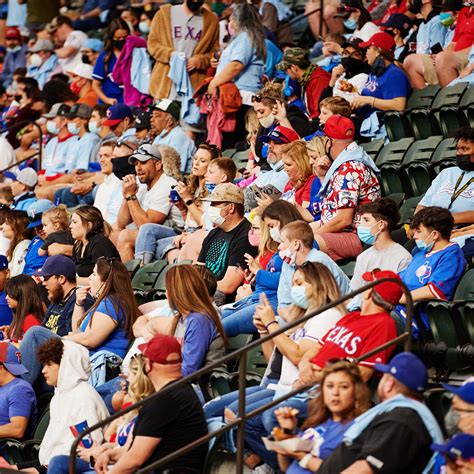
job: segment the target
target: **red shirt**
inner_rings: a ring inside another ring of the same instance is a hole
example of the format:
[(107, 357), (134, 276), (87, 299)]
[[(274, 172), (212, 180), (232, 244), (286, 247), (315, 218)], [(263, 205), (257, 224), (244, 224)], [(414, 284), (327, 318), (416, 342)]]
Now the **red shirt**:
[(456, 44), (454, 50), (459, 51), (469, 48), (474, 44), (474, 8), (467, 7), (463, 7), (460, 11), (457, 18), (453, 40)]
[(270, 251), (266, 251), (259, 259), (258, 258), (260, 266), (265, 270), (269, 262), (274, 255), (275, 253)]
[(295, 191), (294, 186), (289, 180), (284, 189), (284, 194), (282, 195), (282, 199), (291, 202), (294, 195), (294, 200), (298, 205), (302, 206), (303, 201), (309, 203), (311, 199), (311, 189), (312, 185), (315, 175), (311, 175), (304, 184), (300, 188)]
[(322, 92), (329, 84), (332, 75), (320, 67), (317, 67), (312, 73), (308, 81), (304, 87), (303, 94), (304, 100), (308, 113), (312, 119), (317, 118), (320, 112), (319, 107), (320, 97)]
[(32, 327), (41, 325), (41, 321), (35, 316), (31, 314), (28, 314), (25, 318), (23, 323), (22, 330), (23, 335)]
[[(321, 368), (323, 368), (328, 360), (349, 357), (356, 358), (389, 341), (397, 336), (396, 324), (387, 312), (362, 316), (359, 311), (350, 313), (339, 320), (335, 327), (326, 333), (320, 343), (322, 347), (318, 353), (311, 361), (314, 364)], [(396, 346), (392, 346), (361, 362), (360, 365), (366, 366), (372, 368), (375, 363), (387, 363), (390, 355)]]

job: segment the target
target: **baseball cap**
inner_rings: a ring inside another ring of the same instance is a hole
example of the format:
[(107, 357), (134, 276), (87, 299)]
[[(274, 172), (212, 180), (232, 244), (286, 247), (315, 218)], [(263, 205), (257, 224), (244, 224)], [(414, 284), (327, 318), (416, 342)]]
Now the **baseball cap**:
[(284, 52), (282, 60), (277, 66), (277, 69), (281, 70), (285, 70), (291, 67), (291, 66), (300, 62), (303, 60), (308, 59), (308, 53), (304, 49), (297, 47), (289, 48)]
[(99, 52), (103, 50), (104, 44), (102, 43), (104, 42), (99, 39), (93, 38), (88, 38), (82, 45), (81, 50), (88, 49), (89, 49), (95, 52)]
[(336, 114), (329, 117), (326, 122), (324, 126), (324, 134), (328, 137), (335, 140), (344, 140), (353, 139), (355, 134), (354, 129), (354, 125), (351, 119)]
[(386, 22), (381, 24), (380, 26), (386, 28), (395, 28), (403, 32), (407, 32), (412, 26), (412, 21), (410, 18), (403, 14), (396, 13), (391, 15)]
[(3, 363), (4, 366), (12, 375), (17, 376), (27, 373), (28, 371), (25, 366), (21, 362), (21, 353), (19, 349), (12, 344), (7, 342), (0, 342), (0, 363)]
[(72, 280), (76, 278), (76, 268), (74, 262), (68, 257), (64, 255), (55, 255), (47, 258), (42, 268), (38, 270), (33, 274), (36, 276), (43, 277), (47, 277), (55, 275), (63, 275), (67, 278)]
[(76, 64), (72, 69), (66, 71), (67, 73), (72, 75), (81, 77), (90, 80), (92, 80), (93, 69), (93, 65), (86, 64), (81, 62), (81, 63)]
[(244, 204), (244, 196), (242, 190), (235, 185), (231, 183), (224, 183), (216, 186), (212, 193), (206, 198), (202, 199), (202, 201), (217, 202), (226, 202), (238, 204)]
[(434, 451), (437, 451), (448, 456), (451, 460), (455, 460), (459, 458), (466, 460), (474, 459), (474, 436), (469, 434), (459, 433), (449, 440), (444, 444), (431, 444), (430, 448)]
[(273, 129), (271, 133), (260, 137), (260, 141), (266, 143), (273, 141), (280, 144), (287, 144), (295, 141), (300, 138), (298, 134), (293, 130), (282, 126), (278, 126)]
[[(397, 305), (403, 293), (401, 286), (393, 282), (384, 282), (376, 285), (374, 289), (381, 298), (392, 305)], [(401, 281), (399, 275), (392, 271), (384, 270), (376, 270), (364, 273), (362, 277), (365, 281), (370, 282), (381, 279), (386, 278), (393, 278)]]
[(8, 260), (6, 256), (2, 255), (0, 255), (0, 271), (8, 269)]
[(55, 103), (51, 108), (49, 112), (43, 115), (44, 118), (51, 119), (60, 116), (66, 116), (69, 111), (70, 111), (70, 107), (66, 104), (62, 103)]
[(50, 201), (46, 199), (40, 199), (35, 202), (29, 205), (26, 210), (28, 216), (30, 220), (30, 225), (29, 223), (28, 228), (33, 228), (41, 225), (41, 218), (42, 214), (53, 207), (55, 205)]
[[(138, 345), (138, 349), (142, 352), (142, 354), (153, 362), (164, 365), (169, 365), (179, 363), (182, 361), (181, 346), (176, 338), (172, 336), (160, 334), (156, 334), (148, 343)], [(167, 361), (168, 357), (173, 354), (175, 354), (179, 357), (174, 357)]]
[(451, 386), (447, 384), (441, 384), (447, 390), (460, 398), (464, 401), (470, 404), (474, 404), (474, 382), (468, 382), (461, 386), (462, 387), (457, 387)]
[(179, 120), (180, 116), (180, 106), (178, 102), (167, 99), (161, 99), (163, 100), (158, 100), (151, 105), (151, 108), (163, 111), (169, 113), (175, 120)]
[(76, 117), (86, 119), (90, 119), (92, 112), (92, 108), (86, 104), (75, 104), (65, 116), (69, 119), (76, 118)]
[(137, 131), (139, 131), (145, 129), (149, 129), (151, 126), (151, 112), (149, 111), (142, 111), (137, 114), (135, 121), (135, 127)]
[(20, 31), (18, 27), (8, 27), (7, 29), (6, 27), (5, 38), (8, 39), (16, 39), (20, 40), (21, 38), (21, 36)]
[(364, 49), (360, 47), (361, 40), (357, 38), (352, 38), (350, 41), (346, 41), (341, 44), (342, 48), (352, 47), (361, 53), (364, 54)]
[(16, 179), (15, 180), (19, 182), (28, 186), (33, 187), (37, 184), (38, 180), (38, 178), (37, 174), (35, 170), (31, 168), (24, 168), (16, 175)]
[(103, 125), (108, 127), (118, 125), (123, 119), (127, 117), (131, 118), (133, 117), (133, 113), (130, 107), (124, 104), (114, 104), (107, 110), (106, 115), (107, 119), (103, 123)]
[(379, 32), (371, 36), (371, 37), (368, 41), (360, 43), (359, 46), (363, 48), (366, 48), (370, 46), (375, 46), (381, 49), (386, 51), (390, 51), (394, 49), (395, 45), (394, 38), (387, 33), (383, 32)]
[(161, 152), (157, 146), (150, 144), (143, 144), (129, 157), (128, 161), (130, 164), (134, 164), (134, 161), (137, 160), (143, 162), (145, 162), (151, 159), (157, 160), (161, 160), (162, 158)]
[(53, 44), (50, 40), (46, 39), (38, 39), (33, 46), (29, 48), (29, 52), (34, 53), (36, 53), (42, 51), (54, 51), (54, 48), (55, 49)]
[(388, 373), (404, 385), (412, 390), (420, 392), (424, 390), (427, 382), (427, 369), (423, 362), (415, 354), (408, 352), (403, 352), (398, 354), (391, 360), (389, 364), (374, 363), (375, 370), (384, 373)]

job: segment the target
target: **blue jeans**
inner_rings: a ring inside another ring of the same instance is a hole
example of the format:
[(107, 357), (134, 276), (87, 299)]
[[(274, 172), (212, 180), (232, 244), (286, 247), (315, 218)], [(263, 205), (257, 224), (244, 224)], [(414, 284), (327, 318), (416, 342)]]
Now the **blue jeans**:
[[(53, 474), (69, 474), (69, 455), (58, 455), (51, 458), (49, 463), (47, 472)], [(81, 474), (95, 473), (95, 470), (91, 468), (89, 462), (84, 461), (80, 458), (76, 458), (76, 473)]]
[[(228, 337), (233, 337), (242, 334), (253, 334), (257, 332), (257, 330), (253, 323), (253, 317), (258, 303), (258, 295), (253, 294), (235, 303), (221, 307), (221, 314), (222, 324), (225, 332)], [(277, 298), (276, 295), (273, 297), (269, 296), (269, 301), (274, 311), (277, 312)]]
[(96, 386), (96, 390), (102, 398), (108, 409), (111, 414), (115, 412), (112, 406), (112, 398), (115, 393), (121, 389), (120, 381), (120, 377), (116, 377), (112, 379), (97, 387)]
[(177, 235), (175, 231), (170, 227), (158, 224), (147, 223), (140, 226), (135, 245), (135, 258), (142, 260), (144, 264), (163, 258), (163, 254), (168, 250), (174, 247), (173, 243), (174, 239)]
[(20, 349), (23, 365), (30, 371), (21, 377), (33, 385), (41, 372), (42, 366), (38, 359), (38, 350), (41, 344), (53, 338), (60, 338), (60, 336), (41, 326), (34, 326), (29, 329), (22, 340), (20, 345)]
[(94, 189), (90, 192), (84, 195), (80, 195), (72, 193), (70, 188), (63, 188), (56, 191), (54, 195), (54, 202), (58, 204), (63, 204), (69, 207), (75, 207), (81, 205), (93, 205), (95, 198), (95, 191)]

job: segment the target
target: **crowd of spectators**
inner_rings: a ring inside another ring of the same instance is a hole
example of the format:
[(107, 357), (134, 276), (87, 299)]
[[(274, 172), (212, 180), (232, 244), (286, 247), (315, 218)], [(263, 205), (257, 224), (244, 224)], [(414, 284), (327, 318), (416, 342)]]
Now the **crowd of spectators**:
[[(457, 0), (308, 0), (302, 17), (284, 0), (141, 2), (114, 0), (7, 0), (0, 10), (0, 468), (53, 474), (69, 472), (70, 449), (76, 433), (165, 388), (167, 392), (84, 438), (77, 451), (76, 472), (131, 473), (185, 446), (238, 417), (239, 391), (213, 398), (208, 376), (184, 385), (172, 383), (222, 359), (237, 336), (257, 341), (296, 321), (300, 324), (261, 344), (267, 369), (260, 384), (245, 389), (247, 413), (300, 387), (301, 393), (245, 421), (245, 463), (254, 473), (474, 473), (474, 388), (472, 366), (455, 385), (444, 386), (453, 397), (445, 423), (423, 403), (423, 392), (434, 385), (430, 364), (421, 352), (404, 352), (392, 342), (407, 326), (407, 298), (402, 283), (417, 306), (410, 330), (414, 342), (425, 342), (430, 329), (425, 300), (451, 301), (474, 255), (474, 128), (464, 125), (453, 133), (457, 159), (437, 175), (414, 210), (409, 225), (400, 226), (399, 201), (382, 193), (380, 169), (363, 145), (380, 137), (388, 142), (383, 113), (405, 110), (412, 91), (431, 85), (447, 88), (465, 82), (474, 88), (474, 2)], [(163, 467), (169, 473), (202, 473), (209, 447), (204, 443)], [(160, 261), (163, 288), (152, 289), (143, 305), (131, 277)], [(5, 440), (29, 441), (47, 413), (46, 424), (37, 457), (14, 459)], [(370, 283), (376, 285), (328, 310), (325, 306)], [(235, 431), (219, 442), (231, 453), (237, 448)], [(287, 438), (297, 442), (298, 449), (290, 449)], [(298, 320), (325, 309), (303, 323)], [(355, 265), (349, 277), (347, 263)]]

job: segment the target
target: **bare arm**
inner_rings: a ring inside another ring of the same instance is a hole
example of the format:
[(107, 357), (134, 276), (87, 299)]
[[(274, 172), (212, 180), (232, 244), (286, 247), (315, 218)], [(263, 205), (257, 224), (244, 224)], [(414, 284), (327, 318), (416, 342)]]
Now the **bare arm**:
[(134, 223), (139, 227), (144, 224), (149, 223), (153, 223), (160, 224), (166, 220), (167, 216), (161, 212), (150, 209), (146, 211), (143, 210), (138, 200), (131, 200), (129, 201), (125, 201), (129, 211), (131, 217)]
[(63, 47), (56, 50), (55, 49), (55, 54), (56, 54), (58, 58), (67, 58), (73, 55), (77, 52), (77, 49), (71, 46), (63, 46)]
[(84, 332), (78, 332), (65, 336), (63, 338), (83, 345), (89, 349), (93, 349), (102, 345), (116, 328), (117, 326), (116, 321), (106, 314), (95, 311), (92, 320), (92, 324), (87, 326)]
[(354, 208), (346, 208), (344, 209), (339, 209), (336, 213), (333, 219), (325, 224), (318, 227), (312, 225), (313, 232), (315, 235), (333, 232), (341, 232), (352, 224), (353, 220), (354, 212)]
[(242, 272), (238, 270), (238, 268), (234, 266), (229, 266), (223, 278), (218, 282), (217, 286), (217, 290), (218, 290), (225, 294), (233, 294), (242, 283), (244, 279), (244, 276)]
[(28, 418), (19, 416), (15, 416), (10, 419), (10, 423), (0, 426), (0, 438), (9, 438), (9, 437), (13, 438), (22, 439), (25, 434), (28, 424)]
[(101, 85), (101, 81), (97, 80), (98, 79), (93, 79), (92, 84), (92, 88), (94, 91), (103, 102), (108, 103), (109, 97), (105, 95), (105, 94), (102, 90)]
[(143, 466), (150, 457), (160, 442), (161, 438), (157, 438), (142, 436), (137, 436), (129, 450), (121, 455), (117, 462), (108, 472), (111, 473), (124, 474), (133, 473), (142, 466)]

